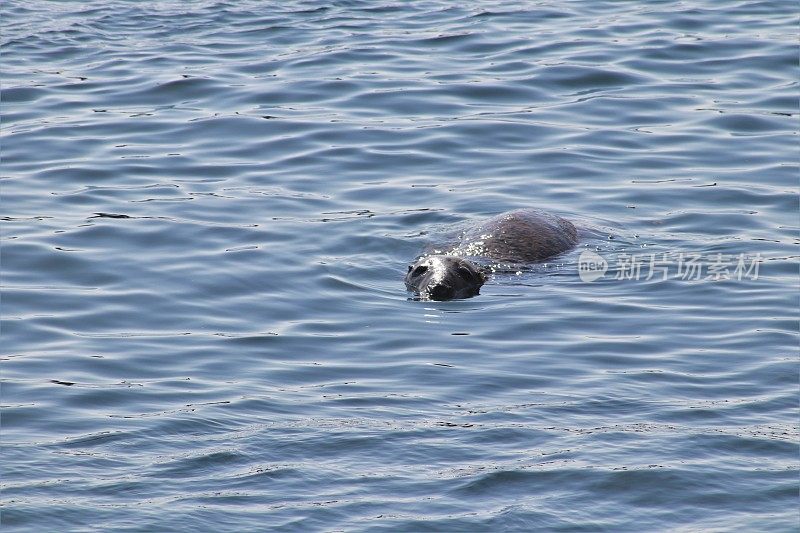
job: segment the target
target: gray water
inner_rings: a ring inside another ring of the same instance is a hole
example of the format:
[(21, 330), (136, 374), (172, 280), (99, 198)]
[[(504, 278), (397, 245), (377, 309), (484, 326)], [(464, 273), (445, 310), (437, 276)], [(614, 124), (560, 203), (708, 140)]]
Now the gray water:
[[(379, 1), (290, 2), (59, 2), (8, 0), (2, 6), (2, 531), (341, 531), (798, 531), (798, 100), (797, 3), (788, 1), (508, 2)], [(415, 302), (402, 286), (406, 267), (429, 245), (500, 212), (533, 206), (560, 214), (583, 228), (579, 247), (547, 263), (495, 275), (474, 299), (446, 302)], [(583, 281), (580, 257), (589, 250), (604, 258), (609, 269), (599, 280)], [(633, 276), (625, 261), (662, 257), (665, 274)], [(702, 276), (679, 274), (682, 257), (699, 256)], [(712, 275), (716, 256), (731, 275)]]

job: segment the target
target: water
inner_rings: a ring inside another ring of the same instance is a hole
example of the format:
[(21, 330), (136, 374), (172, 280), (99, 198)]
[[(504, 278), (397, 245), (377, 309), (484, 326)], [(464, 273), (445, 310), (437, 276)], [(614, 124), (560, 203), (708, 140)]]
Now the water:
[[(4, 531), (241, 531), (245, 530), (486, 531), (577, 530), (798, 531), (797, 272), (797, 15), (795, 2), (386, 2), (8, 2), (2, 5), (2, 268), (2, 525)], [(559, 213), (584, 228), (580, 247), (553, 262), (494, 277), (475, 299), (439, 303), (411, 301), (402, 284), (407, 263), (453, 228), (470, 227), (497, 213), (530, 205)], [(727, 280), (682, 279), (670, 264), (668, 276), (624, 280), (626, 257), (656, 253), (761, 258), (758, 273)], [(578, 258), (589, 249), (607, 259), (609, 270), (600, 280), (581, 281)]]

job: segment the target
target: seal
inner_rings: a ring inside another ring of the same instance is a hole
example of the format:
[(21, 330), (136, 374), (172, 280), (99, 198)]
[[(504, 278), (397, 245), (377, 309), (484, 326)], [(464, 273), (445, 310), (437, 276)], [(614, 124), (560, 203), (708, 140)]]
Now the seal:
[(453, 245), (441, 250), (435, 250), (418, 258), (416, 262), (408, 267), (405, 282), (407, 289), (414, 292), (420, 299), (441, 301), (476, 296), (487, 278), (487, 273), (496, 268), (480, 265), (486, 261), (511, 266), (543, 261), (572, 249), (579, 242), (576, 228), (571, 222), (556, 215), (536, 209), (522, 209), (497, 215), (477, 227), (464, 231)]

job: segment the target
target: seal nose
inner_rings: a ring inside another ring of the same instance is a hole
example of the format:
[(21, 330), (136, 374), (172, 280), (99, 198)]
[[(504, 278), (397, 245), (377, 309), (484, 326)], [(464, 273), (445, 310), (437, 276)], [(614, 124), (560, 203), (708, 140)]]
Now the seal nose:
[(429, 289), (429, 295), (431, 299), (440, 301), (452, 299), (454, 295), (454, 292), (452, 288), (448, 286), (439, 284)]

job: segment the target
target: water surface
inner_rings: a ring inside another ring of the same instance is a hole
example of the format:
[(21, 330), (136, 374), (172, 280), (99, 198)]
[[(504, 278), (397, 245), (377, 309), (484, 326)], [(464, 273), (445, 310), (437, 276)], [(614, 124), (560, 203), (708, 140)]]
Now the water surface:
[[(581, 530), (798, 531), (797, 7), (795, 2), (389, 2), (8, 2), (2, 5), (2, 523), (4, 531), (243, 531), (247, 530), (484, 531)], [(440, 303), (412, 301), (402, 286), (406, 265), (441, 236), (507, 210), (533, 206), (559, 213), (584, 228), (579, 248), (547, 264), (493, 278), (475, 299)], [(674, 268), (679, 254), (761, 258), (757, 279), (682, 279)], [(625, 279), (625, 259), (668, 253), (670, 275)], [(594, 250), (610, 263), (605, 277), (589, 283), (579, 277), (579, 256)]]

